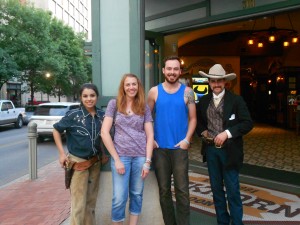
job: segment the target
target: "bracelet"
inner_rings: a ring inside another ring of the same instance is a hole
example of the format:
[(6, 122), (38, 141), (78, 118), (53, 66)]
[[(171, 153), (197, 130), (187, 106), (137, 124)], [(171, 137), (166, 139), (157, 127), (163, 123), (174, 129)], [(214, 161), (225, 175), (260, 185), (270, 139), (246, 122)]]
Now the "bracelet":
[(150, 170), (150, 166), (149, 166), (145, 163), (144, 162), (143, 168)]
[(186, 140), (188, 139), (184, 138), (183, 140), (186, 144), (190, 145), (190, 142)]
[(146, 163), (147, 163), (151, 164), (152, 162), (150, 158), (146, 158), (145, 164)]

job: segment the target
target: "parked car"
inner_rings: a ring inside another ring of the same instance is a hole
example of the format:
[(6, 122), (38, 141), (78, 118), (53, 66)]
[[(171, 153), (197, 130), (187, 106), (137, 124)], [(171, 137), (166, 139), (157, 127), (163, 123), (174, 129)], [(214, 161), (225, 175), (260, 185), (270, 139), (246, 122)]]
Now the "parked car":
[(31, 118), (34, 114), (34, 113), (36, 110), (37, 106), (35, 105), (26, 105), (25, 108), (26, 117), (24, 121), (24, 124), (28, 124)]
[(69, 110), (75, 109), (80, 107), (80, 103), (62, 102), (57, 102), (55, 103), (43, 103), (37, 106), (33, 116), (32, 115), (30, 120), (29, 125), (32, 123), (36, 123), (37, 127), (38, 141), (41, 142), (47, 137), (52, 137), (53, 128), (53, 124), (54, 124), (60, 120)]
[(17, 128), (21, 128), (23, 125), (26, 118), (25, 108), (17, 108), (15, 107), (13, 102), (9, 100), (0, 100), (0, 126), (14, 125)]

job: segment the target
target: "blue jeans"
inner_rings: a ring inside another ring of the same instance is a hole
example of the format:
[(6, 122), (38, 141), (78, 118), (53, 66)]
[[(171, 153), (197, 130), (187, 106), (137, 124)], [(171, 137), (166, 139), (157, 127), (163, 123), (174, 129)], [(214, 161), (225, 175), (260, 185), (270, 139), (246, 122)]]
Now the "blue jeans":
[[(230, 169), (225, 169), (226, 161), (227, 159), (226, 150), (224, 149), (215, 148), (215, 146), (207, 146), (206, 153), (208, 169), (211, 187), (213, 193), (213, 197), (217, 218), (218, 225), (242, 225), (243, 209), (242, 203), (240, 195), (239, 174), (238, 170)], [(225, 185), (230, 216), (227, 209), (226, 197), (225, 196), (224, 185)]]
[[(162, 213), (165, 225), (189, 225), (190, 213), (189, 188), (189, 184), (188, 169), (189, 165), (188, 156), (188, 151), (180, 149), (176, 150), (164, 149), (158, 148), (153, 151), (153, 163), (158, 184), (159, 188), (160, 202)], [(173, 174), (173, 179), (175, 192), (176, 204), (176, 217), (175, 214), (175, 210), (173, 205), (171, 187), (172, 179), (171, 178)]]
[(128, 198), (129, 193), (129, 208), (130, 214), (134, 215), (138, 215), (141, 213), (143, 197), (144, 181), (141, 176), (143, 165), (145, 162), (145, 157), (119, 157), (123, 163), (125, 167), (125, 174), (122, 175), (117, 173), (114, 162), (112, 157), (111, 166), (113, 182), (113, 188), (112, 211), (112, 222), (120, 222), (125, 220), (125, 213), (126, 205)]

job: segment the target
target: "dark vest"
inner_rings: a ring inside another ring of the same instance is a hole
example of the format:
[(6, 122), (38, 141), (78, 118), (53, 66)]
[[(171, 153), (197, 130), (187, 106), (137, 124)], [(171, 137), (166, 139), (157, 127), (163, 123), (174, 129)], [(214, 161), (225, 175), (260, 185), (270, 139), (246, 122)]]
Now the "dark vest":
[(220, 102), (216, 108), (213, 101), (213, 99), (210, 101), (207, 112), (208, 126), (208, 136), (214, 138), (220, 133), (224, 131), (223, 126), (223, 112), (224, 98), (222, 98)]

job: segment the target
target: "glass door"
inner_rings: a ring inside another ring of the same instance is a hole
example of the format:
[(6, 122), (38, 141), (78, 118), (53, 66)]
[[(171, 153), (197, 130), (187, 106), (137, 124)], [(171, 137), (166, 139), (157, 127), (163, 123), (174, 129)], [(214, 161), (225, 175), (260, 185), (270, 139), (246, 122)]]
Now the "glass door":
[(159, 33), (150, 32), (146, 31), (145, 36), (145, 77), (144, 81), (145, 93), (147, 94), (151, 87), (155, 86), (156, 85), (162, 81), (162, 66), (163, 44), (163, 35)]

